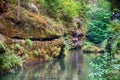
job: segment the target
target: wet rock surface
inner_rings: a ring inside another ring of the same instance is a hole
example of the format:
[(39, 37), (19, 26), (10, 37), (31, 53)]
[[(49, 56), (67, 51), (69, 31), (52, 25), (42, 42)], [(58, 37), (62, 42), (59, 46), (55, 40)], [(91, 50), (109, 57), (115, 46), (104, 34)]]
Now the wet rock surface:
[[(64, 44), (62, 38), (55, 39), (51, 41), (40, 41), (36, 40), (38, 41), (33, 41), (29, 39), (15, 39), (9, 38), (8, 40), (6, 36), (5, 38), (1, 33), (1, 37), (0, 39), (3, 39), (7, 41), (2, 42), (5, 44), (5, 48), (7, 48), (11, 50), (12, 50), (12, 51), (15, 55), (20, 56), (23, 60), (23, 62), (25, 65), (34, 63), (44, 61), (50, 60), (61, 55), (62, 54), (64, 54), (64, 47), (62, 53), (61, 50), (62, 46), (66, 45)], [(3, 48), (0, 49), (1, 50), (3, 51)], [(4, 51), (5, 53), (5, 50)]]

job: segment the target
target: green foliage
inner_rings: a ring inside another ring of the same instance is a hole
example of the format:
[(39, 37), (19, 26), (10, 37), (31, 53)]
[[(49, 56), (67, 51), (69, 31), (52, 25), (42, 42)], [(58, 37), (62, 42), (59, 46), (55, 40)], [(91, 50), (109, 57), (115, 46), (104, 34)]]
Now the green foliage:
[(22, 59), (14, 54), (12, 52), (11, 54), (9, 53), (10, 54), (7, 53), (1, 56), (0, 57), (0, 73), (4, 71), (7, 71), (13, 68), (13, 70), (16, 66), (17, 67), (21, 68), (22, 66)]
[(105, 9), (110, 9), (111, 8), (111, 4), (106, 0), (101, 0), (97, 1), (97, 6), (100, 7), (101, 7)]
[(84, 40), (84, 44), (83, 42), (84, 46), (90, 46), (95, 45), (87, 40)]
[(26, 58), (28, 58), (29, 56), (26, 52), (24, 56)]
[[(3, 71), (7, 71), (7, 72), (12, 69), (17, 68), (22, 68), (23, 63), (21, 58), (20, 57), (15, 55), (13, 50), (10, 50), (7, 46), (6, 47), (4, 43), (0, 42), (1, 47), (5, 49), (5, 53), (1, 55), (0, 56), (0, 73), (5, 72)], [(16, 44), (16, 48), (19, 48), (20, 47), (19, 44)]]
[[(6, 0), (15, 4), (17, 4), (18, 0)], [(31, 0), (19, 0), (22, 1), (26, 1), (27, 2)]]
[(30, 39), (26, 39), (27, 44), (29, 47), (33, 47), (31, 46), (33, 45), (31, 40)]
[(100, 44), (100, 48), (101, 46), (104, 50), (108, 42), (108, 39), (106, 39)]
[(63, 14), (67, 17), (69, 18), (67, 19), (71, 19), (79, 15), (80, 10), (80, 6), (81, 6), (79, 2), (74, 0), (64, 0), (62, 1), (63, 3), (62, 4), (63, 8), (62, 6), (63, 12)]
[(89, 74), (90, 80), (111, 80), (111, 76), (109, 75), (113, 74), (113, 66), (111, 62), (110, 57), (108, 53), (105, 53), (105, 54), (101, 56), (96, 58), (95, 60), (90, 63), (90, 67), (91, 66), (93, 71), (91, 71), (93, 72)]
[(34, 56), (37, 57), (39, 55), (38, 51), (35, 50), (34, 52)]
[(3, 42), (0, 41), (0, 54), (3, 54), (5, 51), (5, 47), (3, 43)]
[(117, 38), (112, 41), (114, 42), (111, 42), (111, 51), (113, 55), (118, 54), (120, 53), (118, 51), (120, 47), (120, 35), (117, 36), (113, 35)]
[[(119, 65), (120, 59), (118, 58), (117, 60), (116, 58), (112, 59), (111, 58), (109, 53), (107, 53), (103, 54), (103, 55), (98, 57), (95, 59), (89, 64), (92, 68), (92, 73), (89, 74), (89, 76), (90, 80), (119, 80), (119, 75), (120, 77), (119, 73), (120, 67), (120, 63)], [(116, 55), (119, 57), (120, 57), (120, 56)]]
[(3, 48), (3, 44), (4, 43), (0, 42), (0, 49)]
[(115, 20), (112, 22), (111, 23), (112, 30), (115, 32), (120, 32), (120, 22), (119, 24), (120, 21), (116, 19), (117, 20)]
[(60, 8), (61, 4), (60, 6), (61, 0), (39, 0), (39, 3), (47, 10), (47, 14), (51, 16), (51, 17), (58, 18), (58, 17), (60, 14)]
[(10, 2), (15, 3), (13, 4), (17, 4), (17, 0), (11, 0)]
[[(110, 50), (110, 53), (106, 53), (101, 56), (97, 58), (93, 61), (90, 64), (90, 65), (92, 68), (92, 73), (90, 73), (89, 78), (90, 76), (90, 80), (119, 80), (117, 75), (115, 74), (120, 74), (115, 72), (119, 72), (118, 69), (119, 71), (118, 67), (119, 69), (119, 64), (115, 65), (114, 63), (116, 63), (113, 61), (116, 61), (116, 53), (117, 55), (118, 56), (120, 49), (119, 51), (120, 47), (120, 35), (119, 37), (120, 27), (119, 20), (115, 20), (112, 22), (111, 23), (110, 16), (112, 15), (110, 10), (111, 4), (104, 0), (97, 0), (97, 2), (96, 6), (91, 5), (93, 4), (87, 6), (87, 14), (86, 12), (88, 20), (87, 24), (88, 22), (88, 27), (89, 29), (87, 33), (87, 38), (92, 42), (97, 43), (97, 44), (102, 42), (102, 43), (101, 47), (106, 48), (106, 50)], [(117, 63), (118, 61), (119, 63), (119, 56), (118, 59)], [(107, 49), (106, 47), (106, 45), (108, 45)], [(113, 75), (115, 76), (112, 76)]]
[(15, 66), (22, 67), (22, 59), (14, 54), (11, 54), (11, 56), (9, 56), (8, 60), (9, 58), (12, 65), (12, 67), (17, 67)]
[[(93, 6), (88, 6), (88, 10), (89, 9), (87, 12), (88, 22), (89, 31), (88, 29), (87, 37), (90, 41), (96, 43), (100, 43), (106, 39), (110, 36), (112, 32), (110, 30), (108, 24), (110, 24), (110, 18), (109, 18), (111, 14), (110, 9), (109, 11), (109, 6), (108, 4), (108, 9), (106, 9), (105, 10), (104, 5), (102, 5), (98, 4), (100, 5), (95, 7)], [(99, 0), (98, 3), (101, 1), (102, 1), (104, 0)]]
[(20, 49), (22, 47), (18, 44), (16, 44), (15, 47), (15, 49)]
[(63, 38), (63, 41), (65, 45), (65, 50), (69, 50), (71, 47), (70, 45), (71, 43), (69, 39), (70, 39), (70, 36), (68, 34), (67, 36)]
[(82, 6), (80, 2), (75, 0), (39, 0), (39, 3), (43, 5), (41, 6), (44, 6), (46, 8), (49, 15), (54, 18), (63, 18), (63, 16), (65, 20), (68, 20), (73, 18), (77, 16), (79, 16), (80, 8)]

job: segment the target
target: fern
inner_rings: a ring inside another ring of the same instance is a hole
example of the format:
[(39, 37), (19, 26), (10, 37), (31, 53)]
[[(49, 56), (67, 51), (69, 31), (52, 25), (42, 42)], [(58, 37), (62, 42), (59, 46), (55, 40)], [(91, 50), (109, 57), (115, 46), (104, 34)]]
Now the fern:
[(29, 47), (33, 47), (31, 46), (33, 45), (31, 40), (30, 39), (26, 39), (27, 44)]
[(34, 56), (37, 57), (39, 55), (38, 51), (35, 50), (34, 52)]

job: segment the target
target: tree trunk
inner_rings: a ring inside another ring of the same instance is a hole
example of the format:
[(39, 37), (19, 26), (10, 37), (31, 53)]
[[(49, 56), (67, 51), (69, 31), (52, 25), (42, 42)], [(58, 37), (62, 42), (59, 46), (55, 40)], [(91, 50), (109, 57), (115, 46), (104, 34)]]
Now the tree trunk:
[(21, 20), (20, 19), (20, 0), (18, 0), (18, 6), (17, 17), (17, 21)]

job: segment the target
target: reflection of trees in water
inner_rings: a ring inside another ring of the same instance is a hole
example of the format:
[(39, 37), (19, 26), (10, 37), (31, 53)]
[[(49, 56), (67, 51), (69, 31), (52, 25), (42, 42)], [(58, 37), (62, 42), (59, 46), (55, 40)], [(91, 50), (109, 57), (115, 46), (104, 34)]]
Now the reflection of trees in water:
[(81, 74), (80, 75), (81, 71), (81, 67), (83, 62), (83, 55), (81, 50), (74, 50), (70, 52), (70, 56), (69, 54), (65, 59), (65, 71), (61, 74), (63, 74), (61, 79), (59, 80), (79, 80), (79, 78)]
[(3, 80), (15, 80), (13, 79), (20, 80), (78, 80), (81, 70), (81, 66), (83, 61), (83, 56), (81, 50), (77, 50), (75, 51), (71, 51), (70, 55), (66, 57), (64, 58), (66, 59), (59, 59), (54, 61), (48, 62), (38, 65), (30, 67), (25, 68), (27, 69), (22, 70), (15, 74), (12, 75), (14, 76), (9, 76), (5, 79)]
[(82, 70), (83, 59), (83, 55), (82, 50), (75, 50), (70, 53), (72, 53), (71, 56), (71, 60), (70, 58), (71, 64), (71, 69), (73, 70), (70, 70), (74, 72), (72, 73), (73, 75), (73, 80), (79, 80), (80, 75)]
[[(41, 65), (32, 71), (33, 73), (32, 72), (33, 77), (32, 75), (31, 78), (34, 77), (38, 78), (35, 80), (39, 80), (41, 77), (41, 80), (46, 80), (51, 79), (49, 80), (54, 79), (55, 80), (59, 77), (58, 74), (60, 70), (61, 72), (61, 68), (60, 65), (58, 61), (53, 61), (55, 62), (49, 62)], [(39, 75), (36, 75), (37, 74)]]
[(70, 59), (71, 58), (70, 60), (72, 64), (72, 66), (73, 68), (78, 67), (80, 67), (81, 63), (82, 65), (83, 59), (83, 55), (81, 50), (75, 50), (77, 51), (73, 51), (72, 50), (71, 55)]

